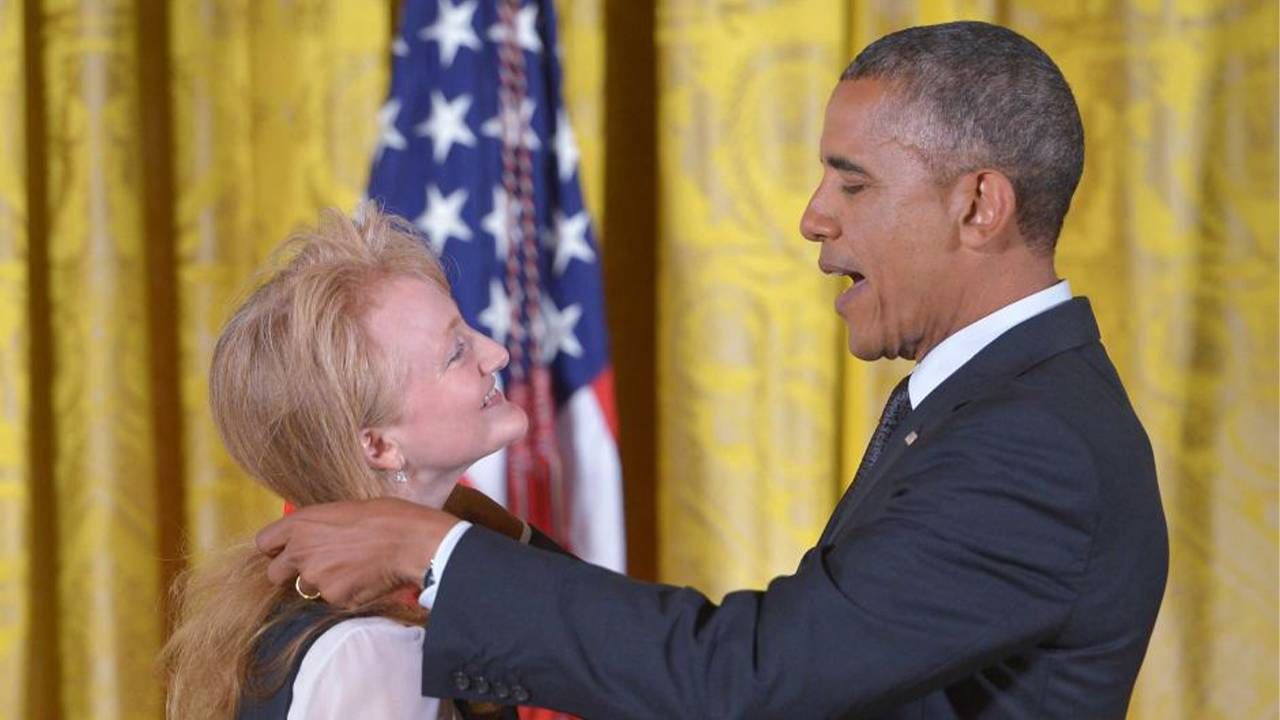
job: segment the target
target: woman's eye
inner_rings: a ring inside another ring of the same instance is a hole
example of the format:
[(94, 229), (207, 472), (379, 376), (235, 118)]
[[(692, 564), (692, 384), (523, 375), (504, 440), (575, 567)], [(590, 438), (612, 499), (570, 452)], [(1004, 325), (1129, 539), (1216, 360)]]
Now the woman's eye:
[(448, 361), (450, 365), (460, 359), (464, 353), (465, 347), (463, 343), (459, 342), (455, 347), (453, 352)]

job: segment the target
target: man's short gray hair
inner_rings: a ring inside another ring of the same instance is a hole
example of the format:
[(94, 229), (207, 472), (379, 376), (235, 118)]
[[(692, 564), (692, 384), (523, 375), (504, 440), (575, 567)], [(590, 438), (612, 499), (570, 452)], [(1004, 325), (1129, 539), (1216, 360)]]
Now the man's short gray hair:
[(1031, 246), (1052, 252), (1083, 168), (1083, 128), (1072, 91), (1056, 64), (1034, 43), (1009, 29), (985, 23), (968, 21), (909, 28), (884, 36), (865, 48), (844, 71), (840, 80), (879, 79), (888, 85), (894, 116), (883, 118), (897, 139), (919, 149), (939, 182), (948, 183), (963, 173), (985, 167), (996, 169), (1010, 177), (1015, 191), (1018, 227)]

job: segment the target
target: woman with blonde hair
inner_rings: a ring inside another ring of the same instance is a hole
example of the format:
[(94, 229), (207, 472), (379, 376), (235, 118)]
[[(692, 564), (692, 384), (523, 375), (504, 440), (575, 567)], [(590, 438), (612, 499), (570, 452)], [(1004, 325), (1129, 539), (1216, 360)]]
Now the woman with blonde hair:
[[(231, 455), (256, 480), (294, 505), (394, 496), (441, 508), (469, 464), (521, 437), (528, 424), (523, 410), (503, 398), (497, 375), (509, 360), (505, 349), (463, 322), (439, 264), (407, 223), (366, 204), (354, 220), (330, 210), (318, 228), (294, 236), (276, 253), (276, 269), (233, 314), (215, 347), (210, 368), (210, 397), (215, 422)], [(269, 560), (245, 543), (190, 573), (176, 587), (180, 621), (162, 656), (169, 682), (168, 713), (174, 718), (448, 718), (470, 713), (449, 701), (418, 696), (425, 614), (410, 590), (348, 610), (328, 606), (299, 578), (285, 587), (270, 585), (264, 568)]]

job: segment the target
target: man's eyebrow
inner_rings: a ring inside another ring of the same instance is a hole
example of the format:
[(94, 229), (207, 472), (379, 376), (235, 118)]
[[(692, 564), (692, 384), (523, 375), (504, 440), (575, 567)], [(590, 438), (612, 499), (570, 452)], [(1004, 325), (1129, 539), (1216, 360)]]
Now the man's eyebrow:
[(870, 173), (866, 169), (849, 159), (839, 155), (827, 155), (824, 163), (842, 173), (846, 173), (857, 174), (870, 177)]

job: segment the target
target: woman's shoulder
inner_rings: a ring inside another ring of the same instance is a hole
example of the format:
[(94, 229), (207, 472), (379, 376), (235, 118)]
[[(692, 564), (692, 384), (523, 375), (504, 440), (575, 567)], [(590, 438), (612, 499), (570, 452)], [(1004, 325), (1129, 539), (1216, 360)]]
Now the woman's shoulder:
[(334, 624), (319, 635), (304, 656), (303, 665), (327, 662), (333, 658), (348, 655), (359, 657), (369, 652), (379, 655), (408, 653), (420, 663), (424, 627), (407, 625), (385, 617), (371, 616), (346, 619)]
[(384, 617), (360, 617), (343, 620), (334, 624), (318, 636), (303, 656), (294, 685), (296, 690), (329, 674), (350, 677), (376, 676), (380, 680), (389, 675), (410, 674), (418, 676), (420, 672), (424, 631), (423, 627), (409, 626)]

